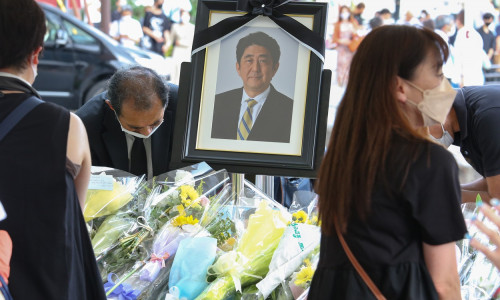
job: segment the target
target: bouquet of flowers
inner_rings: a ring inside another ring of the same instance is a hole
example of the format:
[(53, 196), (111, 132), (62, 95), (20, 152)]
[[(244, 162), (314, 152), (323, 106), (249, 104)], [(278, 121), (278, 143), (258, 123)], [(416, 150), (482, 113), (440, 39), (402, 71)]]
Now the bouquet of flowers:
[(92, 174), (83, 211), (85, 221), (87, 222), (95, 218), (109, 215), (115, 213), (122, 207), (128, 203), (136, 196), (139, 191), (139, 189), (144, 183), (144, 176), (140, 177), (114, 177), (105, 173), (103, 173), (96, 175)]
[[(210, 235), (200, 224), (200, 220), (211, 221), (207, 214), (210, 206), (223, 207), (218, 201), (228, 201), (224, 198), (217, 197), (215, 193), (224, 186), (228, 178), (224, 169), (196, 179), (186, 176), (176, 180), (177, 187), (173, 187), (162, 193), (154, 193), (147, 199), (145, 207), (150, 208), (143, 218), (155, 235), (151, 245), (144, 245), (150, 258), (139, 267), (135, 266), (123, 276), (125, 280), (121, 279), (112, 288), (108, 290), (108, 294), (113, 292), (117, 288), (124, 284), (132, 287), (134, 291), (142, 292), (147, 287), (156, 280), (161, 270), (166, 266), (165, 262), (175, 254), (181, 241), (189, 237)], [(207, 186), (204, 180), (211, 181), (214, 185), (209, 187), (204, 194), (202, 189)], [(157, 230), (158, 220), (164, 218), (169, 219)]]
[[(500, 275), (493, 264), (480, 252), (469, 245), (469, 239), (464, 239), (457, 242), (457, 258), (458, 268), (461, 285), (462, 299), (500, 299), (500, 296), (497, 290), (500, 285)], [(478, 209), (481, 202), (479, 195), (476, 203), (468, 203), (462, 204), (462, 210), (467, 226), (468, 231), (471, 236), (485, 244), (489, 244), (489, 239), (481, 232), (471, 225), (470, 218), (476, 218), (484, 222), (488, 226), (495, 228), (484, 216)]]
[(247, 228), (239, 240), (235, 249), (220, 256), (215, 263), (209, 270), (209, 274), (219, 276), (195, 299), (223, 299), (237, 291), (241, 292), (243, 287), (250, 285), (258, 281), (266, 275), (269, 269), (269, 264), (288, 223), (290, 216), (279, 210), (274, 210), (268, 203), (268, 201), (263, 200), (259, 204), (257, 209), (254, 214), (250, 215)]

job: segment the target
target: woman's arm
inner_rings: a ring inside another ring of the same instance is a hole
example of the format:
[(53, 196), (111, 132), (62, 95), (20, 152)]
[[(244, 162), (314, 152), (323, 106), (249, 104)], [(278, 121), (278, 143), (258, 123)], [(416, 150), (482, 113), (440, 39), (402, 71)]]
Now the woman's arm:
[(455, 242), (439, 245), (430, 245), (423, 242), (423, 248), (424, 258), (428, 269), (438, 294), (440, 300), (449, 299), (461, 299), (460, 290), (460, 283), (457, 268), (455, 246)]
[(70, 115), (70, 123), (67, 144), (67, 157), (75, 164), (82, 165), (79, 172), (74, 179), (76, 190), (81, 208), (83, 209), (86, 197), (90, 175), (91, 162), (90, 153), (87, 135), (85, 127), (79, 117), (72, 113)]

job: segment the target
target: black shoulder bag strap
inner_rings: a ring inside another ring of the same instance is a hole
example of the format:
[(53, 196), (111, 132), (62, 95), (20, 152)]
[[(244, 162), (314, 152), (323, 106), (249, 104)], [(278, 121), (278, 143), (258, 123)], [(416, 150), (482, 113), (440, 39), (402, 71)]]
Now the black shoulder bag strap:
[(31, 96), (24, 101), (11, 112), (0, 124), (0, 141), (4, 140), (3, 139), (23, 117), (40, 104), (44, 102), (34, 96)]

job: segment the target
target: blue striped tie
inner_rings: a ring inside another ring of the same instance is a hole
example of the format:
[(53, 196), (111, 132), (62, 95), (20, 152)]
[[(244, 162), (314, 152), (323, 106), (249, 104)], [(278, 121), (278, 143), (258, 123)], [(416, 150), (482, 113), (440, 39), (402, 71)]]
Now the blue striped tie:
[(247, 101), (246, 99), (247, 105), (247, 107), (239, 124), (239, 126), (237, 132), (237, 140), (246, 140), (251, 130), (253, 125), (252, 108), (256, 103), (257, 105), (257, 101), (253, 99), (248, 99)]

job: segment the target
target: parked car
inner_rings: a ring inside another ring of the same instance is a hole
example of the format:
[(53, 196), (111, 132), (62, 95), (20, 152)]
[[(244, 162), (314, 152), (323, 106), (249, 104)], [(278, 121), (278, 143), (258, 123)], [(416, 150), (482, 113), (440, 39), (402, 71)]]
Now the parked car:
[(50, 5), (43, 3), (39, 3), (46, 15), (47, 23), (47, 33), (45, 38), (44, 47), (38, 67), (38, 75), (33, 85), (45, 101), (52, 102), (71, 109), (77, 109), (93, 96), (105, 90), (107, 81), (118, 69), (133, 65), (142, 65), (153, 69), (163, 76), (169, 77), (169, 63), (165, 58), (155, 53), (138, 48), (127, 48), (97, 29)]

